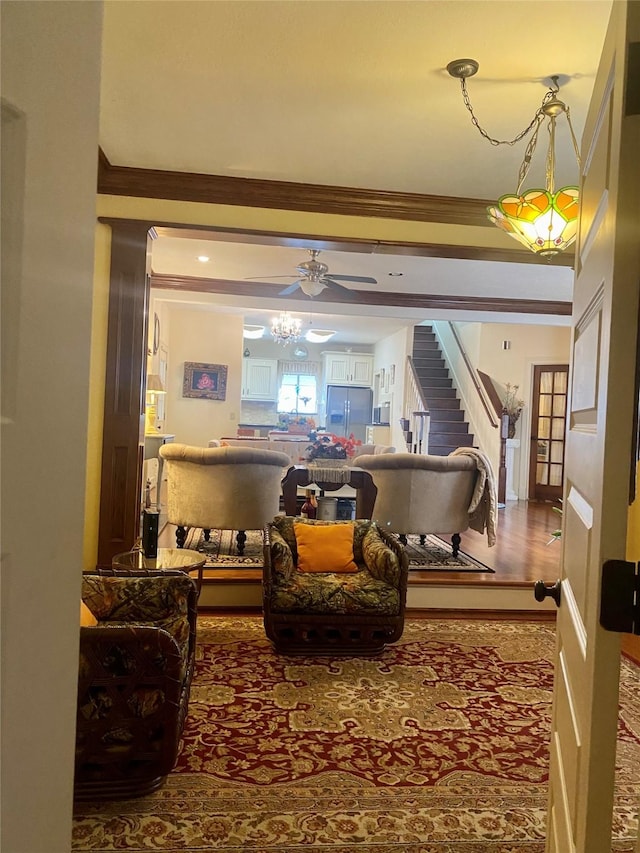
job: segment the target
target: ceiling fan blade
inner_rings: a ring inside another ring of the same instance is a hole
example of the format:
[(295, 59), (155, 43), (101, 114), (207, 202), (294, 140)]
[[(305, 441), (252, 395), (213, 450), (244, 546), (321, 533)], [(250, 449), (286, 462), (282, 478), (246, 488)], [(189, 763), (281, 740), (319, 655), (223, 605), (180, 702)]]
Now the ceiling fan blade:
[(370, 277), (360, 276), (338, 275), (331, 274), (331, 278), (343, 281), (348, 281), (365, 283), (376, 284), (378, 283), (376, 279)]
[(286, 296), (290, 295), (296, 291), (300, 286), (301, 282), (302, 281), (298, 280), (283, 290), (278, 294), (281, 296)]
[(322, 283), (326, 285), (330, 289), (335, 292), (339, 292), (342, 295), (351, 299), (357, 299), (357, 293), (347, 288), (335, 281), (330, 277), (326, 276), (322, 278)]

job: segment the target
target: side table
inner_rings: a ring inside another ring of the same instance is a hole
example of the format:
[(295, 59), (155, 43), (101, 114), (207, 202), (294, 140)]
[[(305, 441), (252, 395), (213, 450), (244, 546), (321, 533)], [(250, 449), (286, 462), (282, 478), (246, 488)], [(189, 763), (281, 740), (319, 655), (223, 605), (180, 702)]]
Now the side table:
[(334, 491), (339, 489), (344, 485), (348, 485), (356, 490), (356, 518), (372, 518), (377, 492), (377, 488), (370, 473), (358, 467), (348, 467), (323, 470), (320, 465), (315, 467), (304, 465), (293, 465), (288, 470), (282, 482), (282, 490), (285, 515), (296, 516), (296, 510), (297, 488), (315, 483), (324, 491)]
[(199, 596), (201, 591), (203, 579), (203, 569), (207, 556), (195, 550), (171, 548), (158, 548), (157, 557), (146, 557), (141, 550), (133, 550), (115, 555), (112, 559), (112, 568), (127, 571), (162, 570), (178, 570), (189, 574), (197, 570), (197, 587)]

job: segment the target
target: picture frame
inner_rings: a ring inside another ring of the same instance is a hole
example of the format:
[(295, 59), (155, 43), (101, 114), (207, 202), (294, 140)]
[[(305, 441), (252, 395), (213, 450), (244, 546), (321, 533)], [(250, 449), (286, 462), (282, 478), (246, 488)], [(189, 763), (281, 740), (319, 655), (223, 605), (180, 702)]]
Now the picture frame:
[(226, 397), (228, 365), (193, 362), (184, 362), (183, 397), (224, 401)]

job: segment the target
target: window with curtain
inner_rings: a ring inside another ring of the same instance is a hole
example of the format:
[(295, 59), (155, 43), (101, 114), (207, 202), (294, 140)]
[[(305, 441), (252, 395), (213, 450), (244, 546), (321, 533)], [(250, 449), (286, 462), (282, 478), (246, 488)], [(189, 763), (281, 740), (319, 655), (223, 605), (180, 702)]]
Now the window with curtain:
[(277, 409), (279, 413), (316, 414), (318, 410), (317, 405), (317, 379), (316, 375), (284, 372), (281, 377), (278, 396), (278, 405)]

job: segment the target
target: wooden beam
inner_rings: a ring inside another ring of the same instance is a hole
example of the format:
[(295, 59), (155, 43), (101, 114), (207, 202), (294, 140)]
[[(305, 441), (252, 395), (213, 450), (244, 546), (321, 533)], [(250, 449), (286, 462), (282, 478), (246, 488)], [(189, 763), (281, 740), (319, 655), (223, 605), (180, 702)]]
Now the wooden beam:
[[(421, 294), (366, 290), (354, 290), (344, 293), (327, 288), (313, 299), (313, 303), (330, 304), (353, 304), (402, 307), (424, 310), (472, 310), (477, 311), (570, 316), (572, 311), (572, 302), (526, 299), (511, 299), (492, 297), (475, 297), (452, 295)], [(231, 295), (240, 297), (277, 299), (284, 285), (267, 282), (251, 282), (161, 274), (153, 273), (150, 278), (152, 287), (169, 290)], [(309, 304), (309, 298), (299, 289), (287, 298)]]

